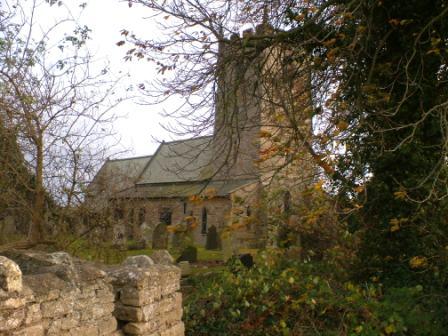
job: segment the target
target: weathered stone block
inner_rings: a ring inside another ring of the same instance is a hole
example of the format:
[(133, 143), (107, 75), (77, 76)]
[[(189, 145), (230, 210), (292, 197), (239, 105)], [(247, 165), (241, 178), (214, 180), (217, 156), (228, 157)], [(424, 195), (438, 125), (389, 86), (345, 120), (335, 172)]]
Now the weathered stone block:
[[(89, 283), (99, 283), (96, 281), (105, 279), (107, 277), (107, 273), (99, 268), (88, 264), (78, 262), (76, 265), (76, 268), (78, 272), (78, 278), (80, 282), (84, 284)], [(102, 283), (104, 286), (104, 282), (99, 282)]]
[(67, 299), (62, 298), (58, 300), (52, 301), (44, 302), (41, 304), (41, 308), (42, 316), (45, 318), (55, 318), (68, 314), (73, 310), (74, 304), (70, 297), (66, 298)]
[(136, 306), (143, 306), (158, 300), (161, 298), (161, 285), (153, 283), (153, 285), (144, 289), (140, 289), (130, 286), (125, 286), (119, 290), (120, 302), (125, 305)]
[(0, 295), (0, 310), (9, 309), (17, 309), (23, 307), (25, 304), (25, 298), (15, 295), (16, 296), (7, 297), (3, 299)]
[(144, 317), (143, 311), (141, 307), (125, 306), (120, 304), (116, 304), (114, 312), (114, 316), (119, 320), (126, 321), (138, 322), (143, 321), (143, 315)]
[(140, 289), (160, 284), (160, 274), (156, 264), (150, 267), (143, 269), (132, 266), (124, 266), (114, 270), (110, 274), (112, 281), (113, 287), (120, 287), (129, 286)]
[(172, 265), (174, 264), (174, 260), (170, 253), (166, 250), (156, 250), (151, 254), (151, 258), (154, 262), (156, 264), (168, 265)]
[(58, 319), (54, 319), (49, 322), (48, 331), (48, 333), (57, 333), (61, 331), (64, 331), (69, 330), (78, 326), (79, 326), (80, 318), (80, 314), (76, 312), (73, 312), (73, 313), (62, 318)]
[(91, 318), (95, 319), (107, 316), (111, 316), (113, 311), (114, 311), (115, 306), (114, 303), (107, 303), (103, 304), (98, 304), (93, 306), (91, 310)]
[(128, 266), (134, 266), (138, 268), (148, 268), (153, 265), (154, 265), (154, 261), (149, 257), (145, 255), (140, 255), (136, 256), (131, 256), (125, 259), (123, 263), (121, 264)]
[(182, 307), (182, 297), (181, 293), (173, 293), (166, 297), (161, 300), (158, 304), (159, 305), (158, 309), (158, 313), (160, 314), (165, 313), (171, 311), (180, 307)]
[(185, 328), (183, 322), (180, 322), (175, 325), (164, 331), (160, 332), (160, 336), (183, 336), (185, 332)]
[(20, 292), (22, 289), (22, 273), (18, 265), (13, 261), (3, 256), (0, 256), (0, 289), (1, 289), (7, 292)]
[(41, 321), (42, 317), (41, 311), (40, 308), (40, 304), (36, 303), (32, 304), (27, 305), (26, 310), (25, 323), (26, 325), (30, 325), (35, 323)]
[(23, 309), (14, 309), (12, 310), (2, 310), (0, 314), (0, 332), (2, 331), (6, 331), (14, 329), (21, 325), (25, 317), (25, 310)]
[(160, 326), (166, 326), (168, 327), (174, 324), (175, 324), (181, 320), (183, 313), (183, 311), (181, 307), (177, 307), (177, 308), (171, 311), (163, 313), (158, 316), (158, 322)]
[(158, 312), (159, 304), (157, 303), (153, 303), (142, 307), (143, 315), (143, 321), (149, 321), (155, 317), (157, 312)]
[(97, 322), (98, 326), (99, 334), (100, 336), (105, 335), (109, 335), (114, 332), (117, 328), (117, 321), (114, 317), (110, 317), (103, 320), (100, 320)]
[(94, 300), (93, 296), (92, 298), (85, 298), (79, 299), (74, 302), (74, 306), (73, 309), (78, 310), (76, 311), (86, 312), (92, 305), (92, 303)]
[(96, 289), (95, 292), (94, 296), (96, 297), (96, 301), (100, 303), (109, 303), (114, 302), (115, 298), (114, 294), (113, 293), (112, 288), (98, 288), (100, 289)]
[(117, 330), (115, 331), (108, 335), (111, 336), (125, 336), (124, 332), (121, 330)]
[(72, 329), (69, 331), (69, 335), (74, 336), (81, 336), (79, 335), (86, 336), (97, 336), (99, 335), (99, 331), (97, 326), (93, 325), (84, 325), (76, 328)]
[(43, 326), (39, 324), (40, 325), (36, 325), (24, 328), (14, 332), (10, 335), (15, 336), (44, 336), (44, 331)]
[[(62, 291), (67, 292), (68, 289), (71, 289), (71, 285), (64, 281), (54, 274), (48, 273), (42, 273), (40, 274), (36, 274), (28, 275), (24, 276), (24, 282), (29, 288), (33, 293), (37, 301), (52, 301), (58, 299), (60, 296)], [(64, 294), (67, 295), (67, 293)]]
[(132, 322), (125, 325), (123, 329), (126, 334), (133, 335), (147, 335), (151, 333), (151, 332), (155, 332), (159, 327), (158, 321), (154, 320), (150, 321), (137, 323), (136, 322)]

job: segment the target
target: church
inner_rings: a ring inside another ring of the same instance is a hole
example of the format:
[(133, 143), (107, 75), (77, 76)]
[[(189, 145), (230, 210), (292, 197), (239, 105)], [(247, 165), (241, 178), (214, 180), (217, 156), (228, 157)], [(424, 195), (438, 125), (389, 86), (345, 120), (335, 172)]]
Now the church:
[[(99, 208), (108, 208), (114, 220), (123, 224), (127, 236), (131, 238), (145, 237), (155, 249), (163, 247), (172, 239), (176, 228), (188, 228), (196, 245), (204, 246), (209, 229), (213, 226), (222, 237), (227, 231), (236, 246), (254, 248), (267, 245), (268, 236), (269, 208), (286, 209), (291, 201), (298, 198), (298, 190), (313, 179), (313, 168), (303, 144), (291, 144), (292, 133), (288, 113), (293, 109), (294, 117), (305, 124), (304, 134), (311, 134), (310, 122), (303, 116), (300, 100), (305, 106), (310, 94), (305, 81), (289, 83), (289, 78), (298, 78), (280, 61), (284, 57), (276, 50), (269, 49), (260, 51), (258, 47), (247, 42), (262, 31), (247, 31), (241, 36), (232, 36), (229, 41), (220, 43), (219, 51), (214, 129), (213, 135), (161, 143), (153, 155), (106, 161), (88, 187), (87, 201)], [(271, 190), (281, 191), (276, 201), (263, 204), (263, 197)], [(293, 95), (295, 101), (291, 110), (285, 104)], [(288, 146), (295, 146), (295, 151), (288, 150)], [(284, 91), (284, 85), (288, 85), (289, 91)], [(235, 57), (240, 52), (242, 57)]]

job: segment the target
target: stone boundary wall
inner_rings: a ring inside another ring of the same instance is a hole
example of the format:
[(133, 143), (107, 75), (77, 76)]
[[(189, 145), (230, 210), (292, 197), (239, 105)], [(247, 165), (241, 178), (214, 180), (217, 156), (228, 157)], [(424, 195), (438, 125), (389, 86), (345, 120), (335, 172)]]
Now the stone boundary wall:
[(0, 257), (0, 336), (63, 336), (67, 335), (98, 336), (138, 335), (147, 336), (184, 336), (184, 326), (182, 322), (182, 300), (180, 292), (180, 271), (176, 266), (156, 264), (147, 256), (130, 257), (122, 265), (110, 268), (76, 260), (62, 252), (48, 254), (37, 252), (10, 251)]

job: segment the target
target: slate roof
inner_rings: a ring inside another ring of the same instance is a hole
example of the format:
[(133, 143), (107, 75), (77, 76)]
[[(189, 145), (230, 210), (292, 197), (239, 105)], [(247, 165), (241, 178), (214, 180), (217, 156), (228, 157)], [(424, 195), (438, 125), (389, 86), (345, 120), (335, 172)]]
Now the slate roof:
[(162, 143), (144, 169), (136, 184), (172, 183), (183, 182), (202, 181), (210, 178), (213, 172), (211, 165), (212, 159), (212, 136), (207, 136), (196, 138)]
[(97, 189), (103, 188), (102, 184), (107, 184), (107, 187), (116, 192), (124, 190), (134, 186), (137, 179), (152, 157), (153, 156), (142, 156), (140, 157), (135, 157), (120, 159), (107, 160), (100, 169), (89, 186), (90, 192), (101, 192)]
[(207, 136), (182, 140), (162, 143), (153, 156), (147, 156), (106, 161), (91, 184), (91, 190), (95, 184), (100, 185), (102, 181), (115, 190), (108, 196), (114, 198), (158, 198), (187, 197), (212, 191), (215, 196), (226, 197), (233, 191), (246, 185), (256, 183), (257, 179), (212, 180), (213, 170), (213, 159), (212, 136)]

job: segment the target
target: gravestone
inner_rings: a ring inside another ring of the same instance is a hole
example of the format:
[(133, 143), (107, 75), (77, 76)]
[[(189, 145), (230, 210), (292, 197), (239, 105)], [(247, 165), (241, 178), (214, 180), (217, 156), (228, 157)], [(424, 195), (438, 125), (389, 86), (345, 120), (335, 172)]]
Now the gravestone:
[(7, 238), (17, 233), (17, 230), (15, 220), (13, 216), (6, 216), (5, 218), (0, 221), (0, 233), (2, 237)]
[(213, 224), (209, 229), (207, 233), (206, 242), (206, 249), (209, 250), (215, 250), (219, 249), (220, 244), (219, 240), (219, 236), (216, 228)]
[(152, 248), (155, 249), (167, 249), (168, 247), (168, 236), (167, 225), (162, 223), (158, 225), (157, 225), (155, 229), (154, 230), (152, 242)]
[(113, 245), (121, 249), (125, 248), (127, 243), (126, 234), (126, 229), (124, 225), (118, 224), (113, 227)]
[(142, 239), (146, 241), (146, 243), (148, 246), (152, 246), (153, 229), (150, 225), (145, 222), (143, 222), (140, 226), (140, 230), (142, 235)]
[(221, 243), (223, 253), (223, 257), (224, 261), (226, 261), (233, 257), (232, 256), (240, 254), (239, 253), (239, 249), (236, 241), (233, 234), (229, 233), (227, 233), (222, 236)]

